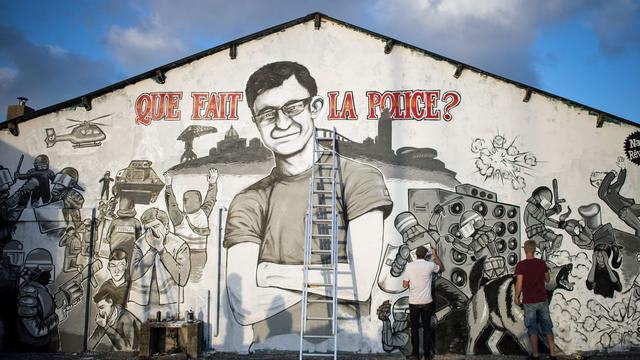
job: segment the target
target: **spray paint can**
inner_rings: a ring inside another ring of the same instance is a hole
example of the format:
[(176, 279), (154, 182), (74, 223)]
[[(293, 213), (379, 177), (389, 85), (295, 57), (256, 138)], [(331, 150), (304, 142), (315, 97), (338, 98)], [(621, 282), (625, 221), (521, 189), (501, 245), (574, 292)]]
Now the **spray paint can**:
[(156, 321), (159, 322), (161, 321), (161, 315), (162, 315), (161, 311), (157, 311), (156, 316)]

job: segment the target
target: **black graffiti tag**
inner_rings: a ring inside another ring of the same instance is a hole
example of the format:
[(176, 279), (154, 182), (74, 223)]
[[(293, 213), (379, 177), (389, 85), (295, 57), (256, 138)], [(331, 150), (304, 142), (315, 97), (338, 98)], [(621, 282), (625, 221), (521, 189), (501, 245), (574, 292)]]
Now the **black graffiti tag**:
[(625, 153), (628, 159), (633, 163), (640, 166), (640, 131), (635, 131), (628, 136), (625, 141), (624, 147)]

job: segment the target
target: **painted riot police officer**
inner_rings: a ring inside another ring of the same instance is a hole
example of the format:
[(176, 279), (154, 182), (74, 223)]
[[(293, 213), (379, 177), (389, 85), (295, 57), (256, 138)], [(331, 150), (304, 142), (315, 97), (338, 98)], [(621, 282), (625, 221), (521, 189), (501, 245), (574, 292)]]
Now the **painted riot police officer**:
[(15, 179), (26, 180), (27, 182), (31, 181), (35, 182), (35, 187), (32, 191), (31, 196), (31, 202), (32, 206), (49, 203), (50, 199), (50, 182), (54, 181), (56, 175), (53, 171), (49, 169), (49, 160), (48, 156), (44, 154), (36, 155), (33, 165), (35, 166), (24, 174), (16, 171), (14, 175)]
[(83, 208), (84, 198), (80, 191), (84, 189), (78, 185), (79, 177), (78, 171), (72, 167), (66, 167), (56, 174), (51, 191), (51, 203), (58, 201), (63, 201), (64, 207), (63, 211), (64, 217), (68, 224), (71, 220), (76, 229), (80, 227), (82, 221), (79, 209)]
[(59, 344), (58, 324), (60, 320), (58, 315), (66, 315), (65, 311), (57, 313), (54, 298), (47, 287), (52, 281), (54, 266), (50, 253), (44, 249), (39, 248), (31, 251), (26, 257), (23, 270), (23, 282), (20, 286), (17, 309), (17, 344), (19, 350), (32, 351), (58, 351)]
[(553, 204), (553, 192), (547, 186), (540, 186), (533, 191), (532, 195), (527, 201), (523, 217), (526, 228), (527, 237), (536, 242), (538, 248), (542, 254), (542, 258), (546, 259), (550, 253), (560, 248), (563, 237), (562, 235), (554, 233), (549, 227), (560, 229), (564, 229), (566, 225), (564, 221), (555, 220), (550, 216), (560, 213), (562, 208), (560, 204)]

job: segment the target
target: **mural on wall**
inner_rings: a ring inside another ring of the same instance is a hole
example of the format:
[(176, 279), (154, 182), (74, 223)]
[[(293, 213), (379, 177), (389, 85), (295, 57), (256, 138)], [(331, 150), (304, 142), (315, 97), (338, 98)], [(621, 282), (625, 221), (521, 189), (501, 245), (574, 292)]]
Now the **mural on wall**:
[(90, 147), (97, 147), (102, 145), (102, 141), (106, 139), (106, 135), (100, 126), (110, 126), (106, 124), (95, 122), (94, 121), (111, 116), (113, 114), (107, 114), (85, 121), (76, 120), (67, 118), (66, 120), (77, 123), (66, 127), (67, 129), (72, 128), (71, 132), (63, 135), (57, 135), (55, 130), (52, 128), (48, 128), (45, 130), (46, 134), (45, 141), (47, 147), (53, 147), (57, 142), (69, 141), (74, 149)]
[(213, 168), (209, 170), (207, 179), (208, 183), (208, 188), (204, 200), (199, 190), (188, 190), (183, 195), (183, 203), (184, 211), (179, 208), (172, 186), (172, 177), (169, 172), (164, 173), (165, 181), (166, 185), (165, 190), (165, 199), (170, 219), (175, 229), (175, 233), (187, 243), (190, 250), (191, 281), (198, 282), (202, 279), (202, 272), (207, 260), (207, 244), (210, 233), (209, 217), (216, 202), (218, 171)]
[[(280, 61), (267, 64), (251, 64), (212, 87), (207, 81), (217, 72), (198, 63), (183, 65), (200, 76), (174, 77), (185, 84), (175, 92), (133, 84), (125, 109), (116, 109), (121, 122), (105, 135), (106, 124), (83, 113), (83, 108), (64, 110), (49, 118), (36, 118), (36, 140), (46, 131), (46, 140), (22, 145), (24, 138), (4, 140), (0, 171), (0, 292), (0, 349), (30, 348), (79, 351), (85, 338), (94, 351), (137, 350), (141, 342), (141, 326), (160, 311), (163, 317), (175, 317), (191, 306), (205, 323), (207, 344), (222, 351), (298, 350), (303, 278), (303, 246), (314, 145), (313, 134), (326, 138), (334, 125), (338, 131), (338, 290), (341, 342), (350, 351), (407, 353), (411, 346), (407, 290), (402, 287), (403, 274), (419, 245), (437, 249), (445, 268), (432, 282), (436, 311), (431, 320), (436, 353), (524, 354), (529, 348), (521, 307), (513, 305), (513, 271), (522, 257), (521, 244), (531, 237), (553, 273), (547, 288), (559, 348), (567, 353), (577, 350), (622, 349), (640, 344), (640, 208), (638, 204), (636, 154), (640, 141), (629, 134), (624, 154), (613, 170), (609, 168), (610, 144), (592, 145), (606, 157), (585, 166), (570, 152), (571, 168), (561, 169), (544, 144), (519, 142), (522, 136), (497, 134), (486, 138), (472, 138), (469, 155), (469, 137), (457, 135), (476, 111), (457, 90), (438, 89), (438, 78), (415, 89), (400, 83), (390, 91), (380, 82), (339, 82), (335, 89), (320, 88), (336, 81), (336, 75), (322, 73), (323, 65)], [(331, 316), (326, 288), (311, 288), (309, 316)], [(323, 352), (331, 348), (330, 341), (318, 338), (303, 345)], [(69, 117), (74, 119), (68, 134), (57, 135), (52, 128)], [(478, 126), (505, 129), (510, 108), (500, 107), (506, 119)], [(329, 322), (313, 321), (308, 330), (320, 334), (330, 326)], [(327, 270), (310, 270), (310, 283), (328, 276)], [(89, 162), (96, 152), (105, 157), (100, 166)], [(325, 264), (328, 257), (314, 254), (312, 264)], [(312, 213), (319, 220), (330, 219), (327, 210)], [(129, 156), (120, 152), (130, 142), (136, 144)], [(99, 106), (112, 107), (115, 101), (96, 102), (96, 113)], [(316, 202), (327, 205), (330, 197), (317, 195)], [(327, 182), (318, 181), (316, 189), (327, 191)], [(328, 229), (316, 224), (319, 235)]]
[[(308, 206), (310, 170), (312, 163), (314, 121), (324, 105), (324, 99), (317, 95), (317, 84), (305, 66), (291, 62), (278, 62), (263, 66), (250, 76), (246, 88), (247, 101), (264, 145), (273, 152), (275, 166), (267, 177), (250, 186), (236, 195), (230, 205), (225, 230), (224, 246), (227, 250), (227, 290), (233, 315), (240, 324), (253, 326), (254, 342), (260, 342), (284, 329), (293, 334), (299, 333), (299, 322), (291, 320), (299, 315), (301, 302), (304, 221)], [(368, 311), (369, 307), (366, 303), (370, 296), (378, 264), (374, 259), (379, 259), (382, 248), (382, 223), (393, 207), (382, 174), (375, 167), (340, 156), (338, 160), (340, 177), (343, 181), (338, 197), (339, 265), (338, 283), (342, 284), (337, 293), (338, 299), (361, 302), (361, 306), (343, 305), (340, 311), (358, 317), (353, 311)], [(327, 316), (327, 304), (315, 303), (307, 310), (314, 316)], [(325, 277), (326, 270), (310, 270), (309, 275), (310, 282)], [(309, 325), (311, 331), (330, 326), (329, 322)], [(320, 296), (326, 295), (324, 288), (311, 288), (311, 292)], [(323, 263), (317, 254), (312, 257), (312, 263)], [(327, 212), (315, 216), (327, 218)], [(278, 325), (285, 321), (285, 328)]]
[(524, 190), (526, 187), (526, 181), (524, 176), (531, 176), (534, 169), (538, 164), (538, 160), (532, 152), (521, 152), (515, 144), (517, 138), (514, 138), (509, 145), (507, 140), (504, 136), (497, 134), (489, 143), (486, 139), (478, 138), (474, 139), (471, 145), (471, 152), (477, 155), (475, 162), (475, 166), (478, 172), (483, 176), (485, 181), (489, 179), (500, 180), (501, 184), (510, 183), (512, 189), (517, 190)]
[(177, 140), (184, 142), (185, 149), (180, 159), (180, 163), (196, 160), (198, 158), (193, 149), (193, 143), (194, 139), (205, 135), (215, 133), (217, 132), (217, 128), (210, 126), (190, 125), (178, 136)]

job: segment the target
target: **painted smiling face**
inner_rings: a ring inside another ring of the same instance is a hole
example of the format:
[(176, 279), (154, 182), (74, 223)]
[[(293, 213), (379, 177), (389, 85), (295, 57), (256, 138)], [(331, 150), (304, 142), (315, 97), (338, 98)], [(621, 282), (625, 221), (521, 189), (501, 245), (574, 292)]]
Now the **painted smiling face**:
[(298, 82), (293, 75), (287, 79), (280, 86), (266, 90), (257, 96), (252, 109), (255, 121), (265, 146), (271, 150), (277, 155), (284, 156), (292, 155), (302, 150), (311, 140), (314, 127), (313, 122), (322, 108), (323, 100), (318, 96), (311, 97), (309, 91)]

